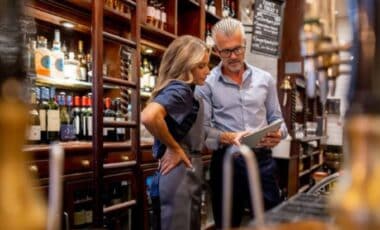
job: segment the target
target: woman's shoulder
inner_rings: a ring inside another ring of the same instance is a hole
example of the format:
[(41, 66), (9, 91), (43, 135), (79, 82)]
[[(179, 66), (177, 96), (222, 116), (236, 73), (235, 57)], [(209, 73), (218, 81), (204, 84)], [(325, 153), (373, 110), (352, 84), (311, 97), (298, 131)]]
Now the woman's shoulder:
[(169, 94), (173, 94), (179, 96), (184, 96), (182, 97), (188, 96), (192, 96), (193, 93), (192, 90), (191, 86), (189, 84), (179, 80), (173, 80), (168, 83), (168, 84), (162, 91), (162, 93)]

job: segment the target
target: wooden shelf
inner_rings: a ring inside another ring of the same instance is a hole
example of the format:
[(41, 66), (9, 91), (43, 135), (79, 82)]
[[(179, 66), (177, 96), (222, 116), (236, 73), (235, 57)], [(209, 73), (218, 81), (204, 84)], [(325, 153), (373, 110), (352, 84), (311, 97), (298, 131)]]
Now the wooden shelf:
[[(92, 142), (88, 141), (70, 141), (68, 142), (60, 142), (60, 143), (65, 151), (65, 152), (70, 151), (77, 151), (75, 152), (84, 151), (90, 151), (92, 148)], [(128, 139), (128, 141), (122, 142), (105, 142), (103, 146), (105, 150), (114, 150), (127, 149), (131, 148), (131, 143)], [(28, 145), (24, 146), (23, 151), (32, 153), (33, 152), (49, 152), (49, 145), (47, 144), (39, 144), (37, 145)]]
[(211, 22), (212, 24), (217, 22), (218, 21), (222, 19), (223, 18), (206, 10), (206, 22)]
[[(126, 21), (130, 22), (131, 20), (131, 16), (125, 13), (120, 12), (111, 8), (107, 6), (104, 6), (104, 15), (108, 18), (112, 19), (113, 20), (117, 20), (122, 22), (126, 22)], [(70, 3), (75, 6), (77, 6), (88, 11), (91, 11), (92, 9), (92, 0), (66, 0), (66, 2)], [(124, 0), (125, 3), (128, 3), (129, 6), (133, 6), (134, 8), (136, 7), (136, 3), (132, 1), (128, 0)]]
[(125, 122), (117, 121), (106, 121), (108, 122), (104, 122), (103, 125), (105, 127), (119, 127), (134, 128), (138, 127), (137, 123), (133, 121), (123, 121)]
[(104, 213), (106, 214), (112, 212), (117, 211), (121, 209), (129, 208), (136, 205), (137, 204), (136, 200), (132, 200), (118, 204), (113, 205), (108, 207), (104, 207), (103, 210)]
[[(35, 82), (36, 85), (41, 86), (53, 86), (60, 89), (79, 90), (91, 90), (92, 88), (92, 84), (91, 82), (87, 82), (75, 80), (67, 79), (62, 79), (50, 77), (41, 76), (37, 76), (37, 77), (31, 79)], [(109, 89), (111, 89), (118, 88), (110, 85), (104, 84), (103, 88)]]
[(91, 198), (85, 198), (87, 199), (75, 200), (73, 204), (75, 205), (79, 205), (91, 203), (93, 202), (93, 199)]
[(325, 139), (327, 137), (325, 136), (308, 136), (303, 138), (297, 139), (296, 139), (297, 141), (304, 142), (316, 141)]
[(299, 159), (303, 159), (308, 158), (312, 156), (320, 154), (320, 151), (318, 150), (316, 151), (315, 151), (310, 154), (302, 154)]
[(199, 8), (200, 6), (200, 4), (195, 0), (182, 0), (181, 3), (183, 2), (183, 3), (187, 5), (185, 6), (195, 7)]
[(103, 81), (106, 83), (107, 83), (119, 86), (125, 86), (127, 87), (136, 89), (136, 83), (135, 83), (125, 80), (119, 78), (109, 77), (103, 77)]
[(314, 165), (312, 167), (299, 173), (299, 178), (304, 176), (312, 172), (316, 169), (320, 167), (321, 165), (322, 167), (322, 163)]
[(103, 32), (103, 35), (106, 40), (110, 40), (114, 42), (116, 42), (122, 45), (126, 45), (132, 47), (132, 48), (136, 48), (137, 45), (136, 42), (129, 40), (129, 39), (118, 36), (111, 33), (105, 32)]
[(154, 42), (155, 42), (162, 45), (167, 45), (177, 37), (175, 34), (165, 31), (149, 25), (141, 24), (141, 36), (143, 39), (151, 41), (151, 39), (155, 39)]

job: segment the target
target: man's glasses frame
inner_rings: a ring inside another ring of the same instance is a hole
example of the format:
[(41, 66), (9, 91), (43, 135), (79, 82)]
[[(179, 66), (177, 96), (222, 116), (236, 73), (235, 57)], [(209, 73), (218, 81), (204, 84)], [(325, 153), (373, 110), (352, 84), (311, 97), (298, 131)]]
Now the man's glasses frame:
[(246, 47), (244, 46), (240, 46), (233, 48), (229, 49), (225, 49), (219, 50), (216, 46), (215, 49), (219, 54), (222, 58), (227, 58), (231, 56), (232, 52), (236, 55), (240, 55), (240, 54), (244, 53)]

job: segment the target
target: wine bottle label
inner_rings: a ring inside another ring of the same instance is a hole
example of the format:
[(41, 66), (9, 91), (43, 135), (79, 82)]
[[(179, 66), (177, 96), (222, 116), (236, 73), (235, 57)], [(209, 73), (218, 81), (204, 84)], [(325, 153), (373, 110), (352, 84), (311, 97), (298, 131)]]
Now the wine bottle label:
[(59, 110), (48, 110), (47, 113), (48, 118), (47, 131), (50, 131), (59, 132), (60, 128), (60, 121)]
[(81, 66), (79, 70), (80, 76), (80, 80), (85, 81), (87, 80), (87, 71), (85, 67)]
[(86, 222), (87, 223), (89, 224), (92, 223), (93, 219), (93, 213), (91, 209), (87, 210), (86, 211), (86, 215), (85, 213), (86, 218), (85, 216)]
[(39, 75), (41, 75), (49, 77), (50, 75), (50, 56), (46, 54), (47, 53), (42, 50), (38, 50), (38, 48), (35, 52), (35, 65), (36, 73)]
[[(125, 128), (117, 128), (117, 134), (125, 134)], [(116, 121), (119, 121), (124, 122), (125, 120), (125, 118), (118, 117), (117, 119), (116, 117)]]
[(92, 137), (91, 136), (93, 135), (92, 120), (92, 116), (88, 116), (87, 119), (88, 136)]
[(83, 210), (79, 210), (81, 211), (75, 211), (74, 213), (74, 217), (73, 219), (74, 225), (82, 225), (86, 223), (85, 220), (86, 220), (85, 217), (85, 211)]
[(40, 141), (41, 139), (41, 126), (39, 125), (33, 125), (29, 127), (27, 138), (30, 141)]
[(60, 139), (64, 141), (72, 140), (75, 139), (75, 130), (72, 124), (61, 124), (60, 129)]
[(74, 117), (74, 122), (75, 134), (78, 135), (80, 134), (80, 119), (79, 115), (78, 115)]
[(41, 131), (46, 131), (46, 110), (42, 109), (39, 111), (40, 123)]

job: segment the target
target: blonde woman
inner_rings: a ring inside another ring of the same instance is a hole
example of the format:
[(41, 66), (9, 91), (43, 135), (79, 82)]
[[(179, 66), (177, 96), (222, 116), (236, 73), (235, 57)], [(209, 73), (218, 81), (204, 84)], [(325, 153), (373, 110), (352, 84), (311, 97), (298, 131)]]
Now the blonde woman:
[(164, 53), (159, 70), (159, 74), (156, 85), (149, 103), (142, 112), (141, 117), (142, 122), (155, 138), (153, 149), (154, 157), (160, 161), (159, 193), (161, 217), (161, 224), (158, 224), (162, 230), (171, 229), (191, 230), (200, 229), (201, 183), (202, 170), (201, 151), (204, 138), (203, 129), (203, 101), (193, 96), (195, 85), (203, 85), (209, 72), (209, 50), (203, 41), (195, 37), (187, 35), (175, 39)]

